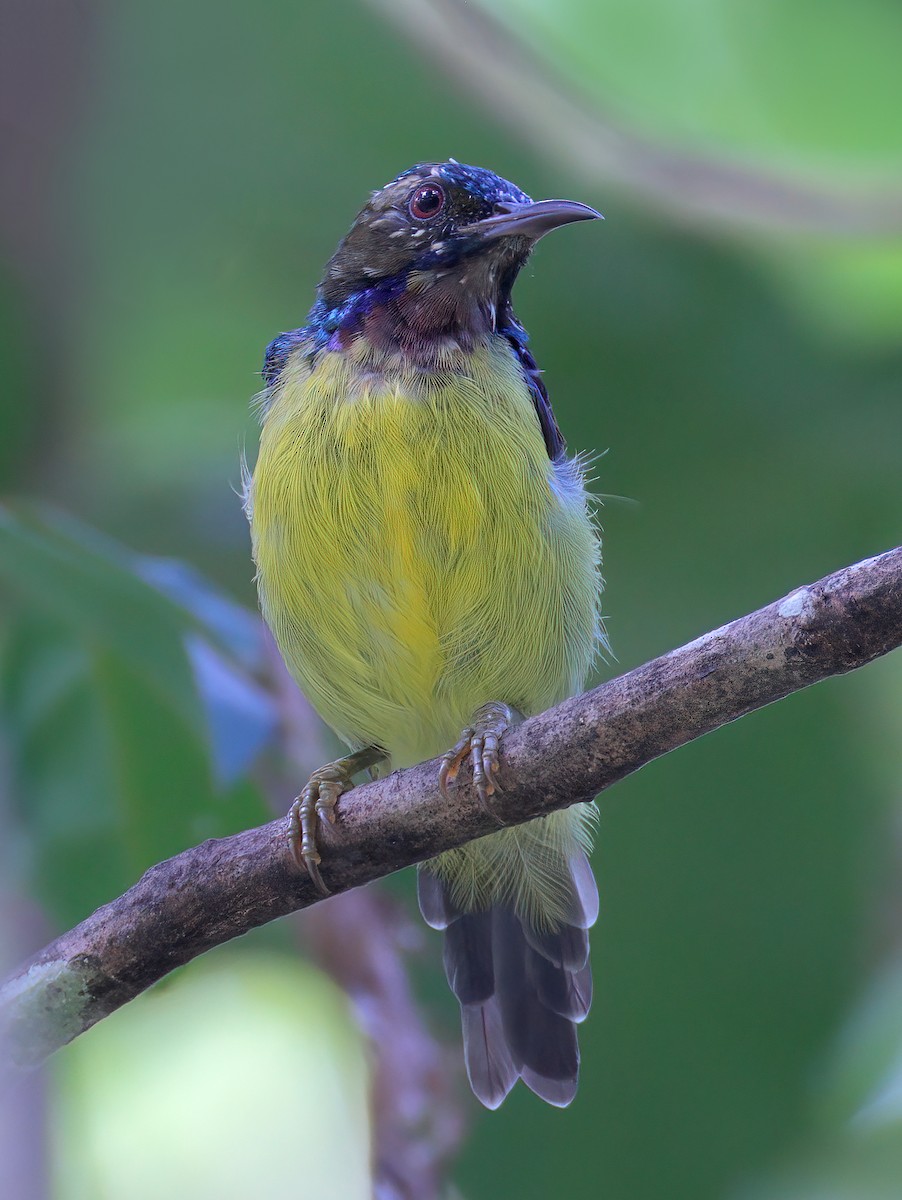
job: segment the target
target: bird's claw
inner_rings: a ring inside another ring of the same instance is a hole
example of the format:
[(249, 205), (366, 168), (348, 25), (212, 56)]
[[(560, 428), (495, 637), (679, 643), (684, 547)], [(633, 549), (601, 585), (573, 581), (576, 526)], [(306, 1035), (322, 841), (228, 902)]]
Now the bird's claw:
[(462, 732), (461, 737), (452, 749), (448, 751), (442, 756), (439, 774), (439, 787), (444, 797), (448, 799), (448, 786), (456, 780), (460, 767), (471, 752), (472, 739), (475, 735), (475, 728), (467, 727)]
[(374, 768), (389, 758), (383, 749), (372, 745), (363, 747), (314, 771), (301, 793), (294, 801), (288, 813), (287, 839), (289, 852), (299, 868), (306, 870), (317, 889), (324, 896), (330, 895), (319, 870), (321, 859), (317, 843), (317, 828), (320, 823), (336, 824), (336, 805), (341, 796), (353, 787), (353, 776), (361, 770)]
[(336, 805), (342, 794), (352, 787), (351, 776), (341, 762), (322, 767), (313, 773), (301, 793), (295, 800), (288, 813), (288, 846), (293, 858), (299, 867), (306, 870), (317, 889), (324, 897), (331, 894), (324, 882), (319, 870), (321, 859), (317, 843), (317, 828), (320, 822), (336, 823)]
[(497, 777), (500, 770), (499, 741), (503, 735), (520, 716), (507, 704), (491, 703), (484, 706), (475, 714), (473, 726), (464, 729), (460, 738), (453, 748), (443, 755), (439, 772), (439, 785), (443, 795), (448, 796), (448, 786), (455, 781), (463, 763), (469, 758), (472, 767), (473, 783), (483, 807), (499, 824), (504, 825), (493, 811), (490, 802), (492, 796), (503, 790)]

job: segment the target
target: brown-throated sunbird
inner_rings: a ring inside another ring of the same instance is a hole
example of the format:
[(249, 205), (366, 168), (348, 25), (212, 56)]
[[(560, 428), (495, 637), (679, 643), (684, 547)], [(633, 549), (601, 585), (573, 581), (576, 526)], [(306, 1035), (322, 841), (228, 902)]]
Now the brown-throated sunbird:
[[(443, 753), (440, 781), (445, 790), (468, 757), (482, 803), (492, 803), (500, 736), (521, 714), (532, 715), (581, 690), (601, 639), (599, 541), (588, 508), (583, 469), (566, 451), (544, 385), (510, 301), (513, 284), (538, 239), (563, 224), (601, 216), (585, 205), (559, 199), (536, 202), (497, 174), (451, 161), (416, 165), (372, 195), (328, 264), (305, 327), (277, 336), (265, 354), (260, 453), (246, 496), (262, 611), (295, 680), (352, 754), (315, 772), (290, 812), (290, 840), (295, 856), (323, 891), (315, 833), (357, 771), (407, 766)], [(499, 1105), (519, 1077), (544, 1100), (563, 1107), (576, 1092), (579, 1058), (575, 1025), (586, 1017), (592, 996), (587, 930), (597, 918), (598, 894), (587, 859), (593, 810), (579, 805), (446, 852), (419, 869), (419, 902), (425, 921), (445, 934), (444, 961), (449, 982), (460, 1003), (467, 1070), (475, 1095), (491, 1109)]]

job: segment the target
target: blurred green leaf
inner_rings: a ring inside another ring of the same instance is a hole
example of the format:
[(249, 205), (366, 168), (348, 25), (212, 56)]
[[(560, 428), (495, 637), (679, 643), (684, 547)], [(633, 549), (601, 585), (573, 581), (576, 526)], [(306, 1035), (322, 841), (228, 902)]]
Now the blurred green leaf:
[(252, 682), (247, 671), (260, 671), (264, 658), (264, 630), (260, 619), (223, 595), (193, 569), (174, 561), (138, 556), (70, 516), (42, 507), (22, 505), (15, 509), (0, 506), (0, 571), (13, 588), (93, 644), (111, 651), (160, 693), (194, 732), (210, 739), (218, 779), (232, 784), (273, 738), (278, 723), (273, 703), (264, 689)]
[(252, 613), (222, 593), (189, 564), (177, 560), (131, 554), (130, 560), (136, 573), (169, 598), (202, 626), (206, 634), (215, 637), (221, 647), (232, 655), (235, 660), (250, 670), (259, 671), (264, 660), (264, 627), (258, 613)]
[[(235, 605), (192, 571), (140, 558), (63, 514), (22, 507), (0, 509), (0, 572), (20, 604), (11, 607), (2, 657), (2, 707), (19, 820), (31, 833), (32, 860), (26, 870), (61, 921), (71, 922), (130, 885), (146, 867), (206, 837), (233, 831), (266, 815), (252, 789), (240, 780), (275, 734), (277, 719), (273, 699), (247, 672), (263, 658), (263, 634), (259, 618)], [(133, 568), (155, 579), (148, 583)], [(161, 586), (179, 597), (168, 599)]]
[(99, 904), (121, 893), (149, 866), (207, 837), (226, 834), (265, 818), (264, 807), (246, 783), (223, 791), (215, 788), (208, 745), (144, 677), (118, 654), (82, 642), (61, 624), (32, 615), (20, 618), (13, 627), (0, 663), (0, 696), (13, 796), (13, 815), (28, 834), (29, 857), (19, 859), (18, 867), (62, 924), (73, 924)]
[(870, 981), (813, 1080), (812, 1128), (777, 1171), (769, 1172), (753, 1185), (738, 1189), (735, 1200), (890, 1200), (898, 1198), (902, 1176), (902, 963), (894, 960)]
[(884, 1135), (863, 1141), (833, 1140), (827, 1143), (816, 1143), (807, 1147), (807, 1155), (783, 1170), (769, 1174), (759, 1183), (740, 1188), (731, 1200), (898, 1200), (902, 1175), (902, 1137)]
[(119, 562), (100, 535), (88, 535), (84, 527), (36, 505), (0, 506), (0, 576), (27, 604), (56, 618), (89, 642), (112, 649), (162, 695), (197, 734), (203, 733), (203, 716), (182, 639), (186, 619), (176, 607)]
[(898, 345), (902, 339), (902, 239), (844, 243), (816, 241), (762, 247), (757, 256), (775, 281), (780, 295), (803, 314), (817, 328), (824, 330), (828, 336), (838, 335), (865, 346)]
[(610, 212), (611, 186), (652, 205), (663, 222), (689, 221), (707, 233), (713, 224), (740, 236), (752, 260), (769, 266), (785, 299), (829, 332), (884, 344), (899, 344), (902, 289), (902, 76), (897, 61), (902, 35), (902, 7), (880, 0), (853, 5), (815, 0), (738, 5), (729, 0), (647, 0), (639, 5), (628, 0), (481, 0), (475, 5), (449, 5), (438, 0), (375, 0), (403, 30), (456, 76), (462, 93), (475, 89), (489, 106), (536, 145), (598, 191), (591, 199)]
[(321, 974), (295, 960), (228, 947), (188, 966), (166, 990), (155, 989), (116, 1013), (59, 1053), (54, 1066), (60, 1089), (54, 1107), (53, 1152), (56, 1200), (160, 1200), (245, 1200), (249, 1198), (334, 1197), (338, 1200), (367, 1200), (371, 1195), (369, 1081), (366, 1050), (345, 996)]
[(822, 1077), (817, 1110), (822, 1124), (829, 1133), (845, 1128), (860, 1136), (888, 1127), (895, 1127), (902, 1148), (902, 964), (896, 963), (873, 979), (841, 1031)]
[(607, 113), (654, 139), (778, 165), (793, 173), (818, 172), (849, 177), (898, 178), (902, 169), (899, 113), (902, 109), (902, 75), (897, 50), (902, 41), (902, 8), (885, 0), (864, 0), (852, 6), (839, 0), (766, 0), (744, 5), (728, 0), (646, 0), (641, 4), (626, 0), (481, 0), (481, 5)]

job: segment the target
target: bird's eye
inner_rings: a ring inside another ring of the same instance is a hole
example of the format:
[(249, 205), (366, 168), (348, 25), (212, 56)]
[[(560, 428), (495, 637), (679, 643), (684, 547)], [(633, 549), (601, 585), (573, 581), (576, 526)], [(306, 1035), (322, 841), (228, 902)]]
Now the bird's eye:
[(435, 184), (427, 184), (418, 188), (413, 194), (409, 202), (409, 210), (412, 217), (419, 220), (425, 220), (433, 217), (441, 212), (445, 204), (445, 194), (443, 189)]

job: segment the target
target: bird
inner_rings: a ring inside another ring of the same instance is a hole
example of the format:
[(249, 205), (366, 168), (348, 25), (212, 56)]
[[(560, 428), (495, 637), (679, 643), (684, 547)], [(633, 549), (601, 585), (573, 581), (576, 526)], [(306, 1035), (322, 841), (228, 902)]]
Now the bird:
[[(569, 455), (526, 335), (511, 306), (514, 282), (540, 238), (563, 225), (602, 218), (588, 205), (557, 199), (537, 201), (494, 172), (452, 160), (416, 164), (371, 195), (327, 264), (304, 327), (279, 334), (266, 349), (258, 406), (262, 425), (256, 466), (244, 483), (261, 612), (295, 681), (350, 753), (314, 771), (288, 814), (290, 852), (324, 895), (318, 828), (336, 819), (336, 803), (363, 770), (374, 776), (440, 756), (439, 784), (447, 796), (467, 762), (480, 803), (490, 810), (499, 785), (500, 742), (510, 726), (581, 691), (605, 639), (600, 612), (600, 537), (588, 491), (585, 458)], [(579, 805), (497, 831), (419, 866), (418, 903), (428, 925), (444, 932), (444, 972), (460, 1004), (465, 1063), (473, 1093), (487, 1108), (496, 1109), (519, 1080), (550, 1105), (568, 1106), (577, 1091), (579, 1056), (576, 1027), (589, 1012), (592, 989), (587, 931), (598, 915), (598, 892), (589, 863), (594, 807)]]

